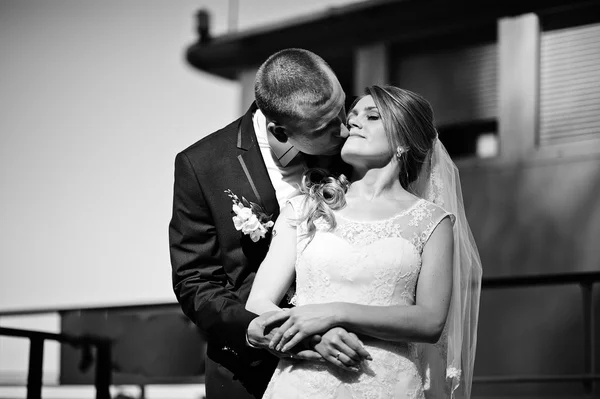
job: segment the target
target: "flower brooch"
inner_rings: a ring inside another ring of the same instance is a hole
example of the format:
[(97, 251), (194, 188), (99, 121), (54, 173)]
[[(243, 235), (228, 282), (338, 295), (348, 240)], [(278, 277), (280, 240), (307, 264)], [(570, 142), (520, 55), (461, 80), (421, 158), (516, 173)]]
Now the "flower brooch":
[(249, 235), (252, 241), (256, 242), (265, 237), (265, 236), (269, 229), (273, 227), (274, 223), (271, 219), (271, 215), (266, 214), (260, 205), (254, 203), (249, 201), (243, 197), (241, 199), (230, 190), (224, 190), (231, 199), (233, 203), (232, 209), (235, 214), (232, 218), (236, 230), (241, 231), (244, 235)]

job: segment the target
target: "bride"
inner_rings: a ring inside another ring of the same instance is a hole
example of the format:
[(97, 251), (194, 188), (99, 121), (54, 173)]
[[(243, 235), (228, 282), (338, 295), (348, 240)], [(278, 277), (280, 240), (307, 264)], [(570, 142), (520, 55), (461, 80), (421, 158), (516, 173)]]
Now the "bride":
[[(481, 262), (465, 216), (457, 170), (437, 137), (431, 107), (427, 101), (415, 93), (391, 86), (372, 86), (354, 105), (347, 119), (350, 135), (342, 149), (341, 158), (353, 168), (350, 184), (343, 175), (336, 178), (321, 170), (310, 170), (303, 180), (302, 194), (289, 200), (276, 223), (270, 249), (257, 274), (246, 307), (257, 314), (278, 310), (266, 323), (278, 327), (270, 344), (272, 350), (285, 353), (334, 327), (341, 327), (358, 334), (370, 358), (357, 362), (345, 354), (352, 352), (341, 342), (321, 353), (323, 361), (305, 361), (282, 357), (263, 398), (433, 398), (470, 397), (481, 278)], [(280, 310), (277, 305), (295, 280), (296, 308)]]

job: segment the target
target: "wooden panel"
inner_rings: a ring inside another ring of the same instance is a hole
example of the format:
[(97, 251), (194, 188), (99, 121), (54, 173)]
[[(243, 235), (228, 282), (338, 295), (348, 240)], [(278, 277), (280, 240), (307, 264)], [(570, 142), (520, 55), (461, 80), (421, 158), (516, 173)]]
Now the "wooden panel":
[(528, 161), (496, 167), (460, 167), (461, 179), (467, 216), (480, 251), (485, 275), (489, 277), (600, 270), (600, 247), (597, 242), (600, 234), (600, 158), (596, 155), (576, 158), (552, 159), (534, 162)]
[(544, 32), (541, 39), (541, 82), (540, 127), (540, 145), (546, 145), (600, 138), (600, 23)]
[(491, 43), (438, 52), (405, 56), (401, 54), (394, 54), (392, 65), (396, 66), (392, 73), (392, 80), (393, 84), (420, 94), (430, 101), (435, 113), (435, 118), (438, 125), (452, 124), (483, 119), (493, 119), (497, 117), (497, 80), (498, 66), (497, 47), (496, 43)]
[[(584, 372), (584, 362), (582, 300), (581, 292), (577, 285), (566, 286), (526, 287), (521, 288), (483, 291), (481, 297), (477, 347), (474, 376), (537, 375), (570, 375)], [(549, 399), (582, 397), (584, 392), (582, 383), (555, 383), (501, 384), (474, 384), (473, 397), (494, 399), (505, 398), (540, 398)], [(595, 321), (600, 321), (600, 312), (595, 317)]]

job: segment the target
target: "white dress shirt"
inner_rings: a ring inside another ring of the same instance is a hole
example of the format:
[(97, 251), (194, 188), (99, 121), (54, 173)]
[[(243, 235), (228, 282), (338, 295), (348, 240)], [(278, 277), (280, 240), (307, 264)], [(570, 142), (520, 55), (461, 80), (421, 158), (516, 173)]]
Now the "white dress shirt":
[(274, 188), (279, 205), (281, 210), (285, 206), (287, 199), (299, 194), (299, 188), (303, 173), (307, 168), (304, 161), (303, 156), (298, 150), (288, 143), (280, 143), (267, 129), (266, 117), (258, 108), (253, 115), (253, 124), (259, 146), (269, 177)]

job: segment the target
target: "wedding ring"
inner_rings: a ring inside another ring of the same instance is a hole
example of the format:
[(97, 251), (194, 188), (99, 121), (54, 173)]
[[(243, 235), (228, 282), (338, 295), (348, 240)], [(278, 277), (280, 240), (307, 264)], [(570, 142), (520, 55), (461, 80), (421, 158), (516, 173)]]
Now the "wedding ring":
[(339, 362), (339, 357), (341, 353), (342, 352), (338, 351), (335, 356), (335, 357)]

